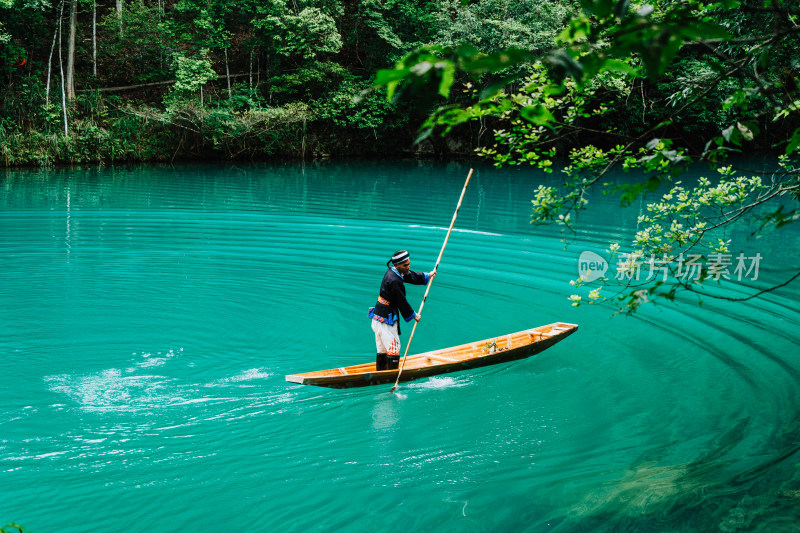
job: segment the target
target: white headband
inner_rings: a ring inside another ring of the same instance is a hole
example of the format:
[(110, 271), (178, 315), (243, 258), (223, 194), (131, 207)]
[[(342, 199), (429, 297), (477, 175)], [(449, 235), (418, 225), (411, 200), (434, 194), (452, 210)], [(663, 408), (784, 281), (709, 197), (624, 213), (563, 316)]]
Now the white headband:
[(395, 265), (400, 264), (404, 262), (410, 258), (409, 254), (407, 250), (403, 250), (398, 252), (391, 258), (391, 262)]

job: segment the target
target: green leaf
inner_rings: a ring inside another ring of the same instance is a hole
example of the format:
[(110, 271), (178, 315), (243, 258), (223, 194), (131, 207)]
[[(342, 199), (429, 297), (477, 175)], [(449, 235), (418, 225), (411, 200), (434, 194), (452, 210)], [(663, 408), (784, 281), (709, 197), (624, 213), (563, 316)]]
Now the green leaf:
[(543, 94), (546, 96), (553, 96), (563, 94), (566, 90), (566, 86), (562, 83), (551, 83), (543, 89)]
[(678, 178), (688, 167), (689, 166), (681, 165), (676, 165), (678, 164), (670, 166), (670, 167), (668, 171), (670, 175), (673, 179)]
[(646, 4), (639, 8), (636, 12), (638, 17), (645, 18), (647, 17), (654, 12), (654, 9), (652, 5), (648, 4)]
[(737, 121), (736, 127), (741, 134), (744, 139), (748, 141), (752, 141), (754, 137), (752, 130), (745, 125)]
[(451, 61), (445, 61), (437, 64), (437, 67), (441, 67), (442, 73), (438, 91), (441, 96), (448, 98), (450, 94), (450, 89), (454, 81), (456, 69), (454, 63)]
[(654, 80), (661, 76), (666, 70), (685, 41), (676, 35), (671, 35), (664, 33), (660, 38), (658, 44), (653, 44), (643, 55), (643, 59), (645, 63), (648, 78)]
[(592, 27), (590, 19), (586, 16), (576, 16), (570, 20), (568, 26), (556, 37), (556, 42), (561, 43), (572, 44), (584, 40), (590, 36)]
[(608, 17), (613, 12), (615, 1), (613, 0), (581, 0), (581, 6), (587, 14), (593, 15), (601, 19)]
[(473, 58), (477, 56), (483, 55), (474, 45), (467, 43), (458, 46), (454, 51), (457, 57), (464, 59)]
[(429, 138), (430, 138), (434, 131), (432, 127), (430, 127), (422, 130), (417, 137), (414, 142), (415, 145), (420, 143)]
[(614, 17), (621, 18), (627, 14), (629, 8), (630, 0), (618, 0), (615, 5), (613, 11)]
[(619, 60), (615, 59), (606, 59), (602, 66), (601, 70), (603, 71), (616, 72), (626, 74), (634, 75), (638, 73), (639, 69), (635, 67), (624, 61)]
[(505, 77), (489, 85), (480, 91), (479, 98), (482, 100), (494, 97), (500, 91), (519, 77), (518, 75), (511, 76)]
[(682, 36), (688, 39), (730, 39), (731, 35), (725, 28), (718, 24), (712, 22), (702, 21), (694, 21), (693, 23), (681, 28), (680, 33)]
[(800, 127), (794, 131), (794, 132), (786, 148), (785, 153), (786, 155), (790, 155), (792, 153), (796, 151), (800, 148)]
[(736, 133), (733, 125), (721, 131), (722, 137), (727, 141), (737, 144), (739, 143), (735, 140), (736, 136)]
[(382, 69), (378, 70), (373, 81), (373, 85), (380, 86), (399, 81), (409, 76), (410, 70), (406, 68), (402, 68), (398, 69)]
[(550, 53), (544, 60), (549, 65), (556, 81), (561, 81), (568, 76), (573, 78), (577, 83), (581, 84), (583, 80), (584, 72), (583, 66), (564, 50), (558, 50)]
[(439, 115), (438, 123), (450, 126), (452, 126), (460, 124), (473, 118), (471, 111), (472, 108), (463, 109), (456, 107), (452, 107), (442, 111)]
[(427, 60), (419, 62), (410, 67), (410, 71), (415, 75), (420, 77), (425, 75), (432, 69), (434, 68), (434, 62)]
[(620, 196), (620, 204), (622, 207), (626, 207), (632, 204), (635, 199), (641, 194), (644, 188), (641, 184), (635, 184), (633, 185), (625, 185), (620, 187), (622, 193)]
[(489, 55), (473, 55), (467, 58), (463, 58), (462, 65), (463, 69), (473, 75), (488, 73), (495, 73), (517, 64), (530, 57), (530, 52), (517, 48), (511, 47)]
[(540, 104), (539, 105), (523, 107), (520, 111), (520, 115), (525, 119), (537, 125), (545, 125), (554, 120), (554, 117), (550, 111), (544, 105)]

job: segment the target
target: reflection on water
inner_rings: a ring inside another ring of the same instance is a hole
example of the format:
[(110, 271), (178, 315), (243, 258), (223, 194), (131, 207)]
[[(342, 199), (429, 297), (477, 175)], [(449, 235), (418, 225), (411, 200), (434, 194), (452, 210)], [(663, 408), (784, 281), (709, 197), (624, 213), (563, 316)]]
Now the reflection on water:
[[(134, 521), (143, 529), (181, 530), (222, 521), (230, 528), (245, 531), (364, 530), (366, 524), (405, 530), (510, 531), (796, 531), (800, 496), (800, 409), (798, 353), (800, 314), (796, 290), (788, 286), (743, 304), (688, 301), (647, 309), (631, 319), (614, 318), (604, 307), (571, 308), (568, 297), (582, 251), (602, 252), (610, 241), (629, 239), (636, 231), (637, 206), (620, 210), (613, 199), (596, 194), (575, 238), (565, 246), (556, 230), (528, 225), (532, 190), (540, 183), (557, 184), (557, 176), (480, 167), (473, 178), (410, 351), (440, 348), (560, 320), (581, 324), (579, 334), (528, 360), (408, 383), (390, 394), (390, 386), (337, 391), (286, 384), (284, 374), (373, 360), (374, 348), (365, 310), (373, 303), (388, 254), (410, 248), (417, 269), (432, 268), (468, 169), (462, 164), (326, 163), (8, 171), (0, 178), (0, 308), (6, 311), (0, 324), (0, 484), (0, 520), (13, 520), (39, 531), (120, 531)], [(733, 237), (764, 255), (763, 280), (782, 280), (795, 269), (800, 233), (795, 228), (751, 242), (747, 227), (736, 227)], [(424, 291), (410, 287), (409, 300), (418, 303)]]

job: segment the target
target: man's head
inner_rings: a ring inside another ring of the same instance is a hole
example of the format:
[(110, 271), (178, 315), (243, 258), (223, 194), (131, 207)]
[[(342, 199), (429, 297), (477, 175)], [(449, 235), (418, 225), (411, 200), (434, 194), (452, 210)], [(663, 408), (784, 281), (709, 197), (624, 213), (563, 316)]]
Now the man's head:
[(410, 265), (410, 257), (408, 251), (404, 250), (401, 250), (394, 253), (391, 259), (392, 264), (402, 275), (409, 271)]

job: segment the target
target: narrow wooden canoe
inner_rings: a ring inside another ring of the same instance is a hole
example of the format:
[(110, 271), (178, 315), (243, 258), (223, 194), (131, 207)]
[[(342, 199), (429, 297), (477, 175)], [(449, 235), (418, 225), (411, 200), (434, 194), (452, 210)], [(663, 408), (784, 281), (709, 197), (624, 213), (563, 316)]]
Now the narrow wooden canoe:
[[(579, 325), (559, 322), (458, 346), (408, 356), (399, 381), (408, 381), (424, 377), (527, 358), (551, 346), (575, 332)], [(376, 371), (374, 362), (345, 367), (289, 375), (285, 377), (286, 381), (300, 384), (339, 388), (359, 387), (387, 383), (395, 383), (399, 369)]]

